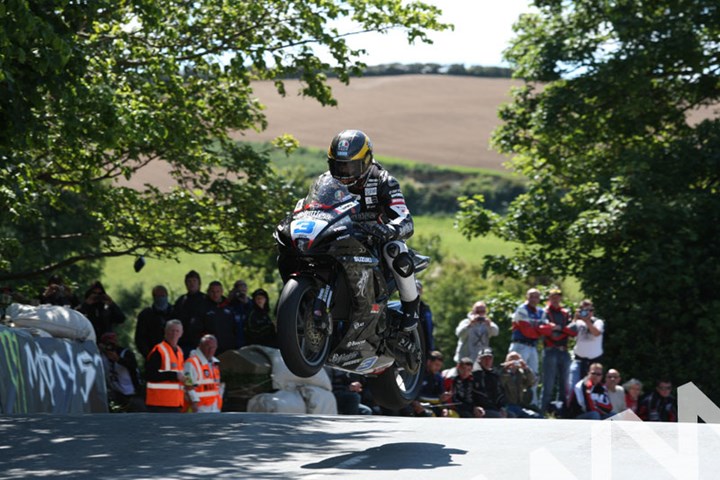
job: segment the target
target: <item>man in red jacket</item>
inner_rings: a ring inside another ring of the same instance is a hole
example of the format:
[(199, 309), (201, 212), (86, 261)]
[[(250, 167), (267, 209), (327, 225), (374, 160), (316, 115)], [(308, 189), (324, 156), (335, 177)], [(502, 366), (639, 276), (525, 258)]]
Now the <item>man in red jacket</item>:
[[(540, 299), (540, 291), (531, 287), (526, 294), (526, 302), (517, 308), (513, 315), (511, 343), (508, 352), (514, 351), (519, 353), (530, 369), (539, 377), (539, 362), (537, 348), (537, 342), (541, 336), (551, 334), (556, 325), (548, 321), (545, 310), (539, 307)], [(538, 406), (536, 387), (531, 387), (532, 395), (532, 405)]]

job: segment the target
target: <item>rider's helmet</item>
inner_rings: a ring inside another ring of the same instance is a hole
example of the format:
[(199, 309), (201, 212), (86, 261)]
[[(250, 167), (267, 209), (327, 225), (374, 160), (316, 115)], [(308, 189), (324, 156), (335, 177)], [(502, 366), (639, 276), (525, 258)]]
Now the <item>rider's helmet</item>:
[(344, 130), (334, 137), (328, 150), (328, 158), (329, 170), (333, 177), (349, 187), (353, 186), (362, 185), (370, 169), (373, 159), (372, 143), (366, 134), (358, 130)]

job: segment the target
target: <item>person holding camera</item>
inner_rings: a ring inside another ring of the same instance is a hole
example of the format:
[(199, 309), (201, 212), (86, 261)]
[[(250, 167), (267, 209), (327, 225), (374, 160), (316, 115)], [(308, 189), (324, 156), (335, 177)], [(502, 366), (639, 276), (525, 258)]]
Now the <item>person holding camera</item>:
[(47, 286), (41, 293), (39, 299), (40, 304), (47, 304), (59, 306), (64, 306), (70, 308), (75, 308), (80, 304), (78, 297), (73, 292), (71, 288), (65, 284), (63, 279), (60, 275), (54, 274), (48, 280)]
[(119, 307), (106, 292), (100, 281), (95, 281), (86, 292), (83, 302), (77, 310), (86, 316), (93, 326), (97, 339), (101, 339), (103, 334), (113, 331), (113, 326), (125, 322), (125, 316)]
[(459, 362), (464, 356), (475, 360), (481, 351), (489, 347), (490, 338), (498, 335), (499, 331), (498, 327), (487, 315), (487, 307), (484, 301), (476, 301), (467, 317), (460, 322), (457, 327), (455, 332), (458, 338), (455, 354), (453, 358), (454, 362)]
[(575, 312), (572, 323), (577, 332), (576, 343), (573, 352), (573, 360), (570, 366), (567, 389), (569, 395), (581, 378), (585, 378), (591, 364), (600, 362), (603, 354), (603, 343), (604, 321), (594, 316), (594, 307), (592, 301), (588, 299), (583, 299), (579, 307)]
[(109, 411), (140, 412), (146, 412), (137, 360), (134, 353), (129, 349), (119, 345), (117, 335), (113, 332), (108, 332), (102, 335), (98, 344), (102, 359), (106, 378)]
[(535, 384), (536, 378), (535, 374), (528, 366), (518, 352), (512, 351), (506, 355), (505, 362), (501, 363), (502, 370), (500, 374), (500, 381), (504, 391), (507, 403), (505, 407), (509, 413), (513, 414), (516, 418), (534, 418), (539, 419), (544, 417), (531, 408), (530, 404), (532, 395), (530, 389)]

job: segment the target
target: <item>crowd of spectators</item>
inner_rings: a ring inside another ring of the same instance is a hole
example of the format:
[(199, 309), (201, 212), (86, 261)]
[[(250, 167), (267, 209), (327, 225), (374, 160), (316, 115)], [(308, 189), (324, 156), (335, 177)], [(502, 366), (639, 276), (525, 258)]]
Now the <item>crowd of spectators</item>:
[[(534, 418), (603, 419), (630, 410), (646, 421), (677, 421), (677, 404), (672, 392), (672, 383), (667, 379), (659, 379), (653, 392), (642, 395), (642, 383), (634, 378), (623, 384), (619, 370), (611, 367), (606, 373), (602, 364), (604, 321), (595, 315), (592, 300), (582, 300), (574, 312), (563, 306), (561, 289), (550, 289), (544, 308), (541, 304), (542, 294), (537, 288), (527, 290), (525, 302), (513, 312), (511, 339), (504, 362), (497, 369), (494, 365), (495, 354), (489, 343), (498, 335), (498, 327), (489, 317), (488, 307), (484, 301), (476, 301), (465, 319), (460, 320), (456, 329), (457, 341), (453, 367), (441, 371), (443, 355), (440, 351), (430, 352), (427, 358), (424, 381), (420, 396), (406, 413), (410, 415), (479, 418)], [(542, 379), (542, 394), (537, 394), (538, 379)]]
[[(498, 338), (499, 326), (491, 319), (487, 304), (481, 300), (474, 302), (466, 317), (460, 320), (455, 331), (457, 341), (452, 367), (444, 369), (444, 354), (435, 348), (431, 308), (421, 301), (421, 322), (427, 337), (428, 350), (422, 387), (419, 397), (406, 408), (399, 411), (389, 411), (374, 405), (371, 392), (364, 388), (364, 377), (328, 369), (340, 414), (382, 414), (479, 418), (553, 418), (604, 419), (629, 409), (646, 421), (677, 421), (677, 405), (670, 380), (659, 378), (653, 391), (643, 395), (641, 382), (633, 378), (623, 384), (620, 371), (614, 367), (606, 370), (602, 364), (604, 321), (595, 314), (592, 300), (584, 299), (574, 311), (564, 306), (560, 289), (550, 289), (543, 307), (541, 291), (533, 287), (512, 315), (511, 339), (502, 363), (494, 365), (496, 352), (503, 350), (501, 345), (490, 346)], [(81, 301), (57, 274), (52, 276), (39, 299), (41, 303), (72, 307), (83, 313), (93, 325), (107, 375), (108, 397), (113, 408), (125, 411), (170, 411), (219, 412), (222, 408), (223, 385), (220, 381), (217, 354), (248, 345), (278, 346), (268, 291), (258, 288), (249, 295), (247, 282), (238, 279), (226, 296), (222, 282), (212, 281), (204, 293), (199, 272), (190, 270), (184, 278), (186, 291), (171, 304), (166, 286), (158, 285), (152, 289), (152, 304), (142, 309), (138, 316), (134, 335), (135, 347), (144, 360), (144, 376), (131, 348), (120, 344), (114, 330), (126, 317), (98, 280), (90, 285)], [(418, 291), (422, 294), (422, 284), (418, 281)]]

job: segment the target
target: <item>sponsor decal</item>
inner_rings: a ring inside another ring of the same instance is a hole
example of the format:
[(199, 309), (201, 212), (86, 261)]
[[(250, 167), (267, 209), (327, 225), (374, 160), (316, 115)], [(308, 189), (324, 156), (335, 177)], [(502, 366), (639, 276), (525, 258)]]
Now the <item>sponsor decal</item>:
[(366, 290), (368, 282), (370, 278), (370, 273), (367, 269), (362, 271), (361, 276), (357, 284), (357, 291), (360, 296), (366, 296), (367, 292)]
[(337, 147), (339, 151), (343, 150), (346, 151), (349, 149), (350, 143), (348, 140), (344, 139), (343, 139), (338, 142), (338, 147)]
[(377, 195), (377, 187), (375, 186), (373, 187), (366, 187), (365, 190), (365, 194), (366, 196), (370, 196)]
[(366, 342), (366, 340), (363, 340), (359, 341), (348, 341), (346, 344), (347, 347), (358, 347), (364, 345)]
[(377, 356), (373, 356), (375, 357), (371, 357), (367, 358), (360, 363), (357, 368), (358, 371), (367, 370), (373, 367), (373, 365), (377, 362), (378, 358)]
[(337, 240), (343, 240), (350, 237), (350, 235), (348, 234), (346, 235), (344, 235), (337, 237)]
[(377, 204), (377, 197), (367, 196), (369, 197), (365, 197), (365, 201), (367, 205), (372, 205)]
[(359, 330), (364, 327), (366, 323), (364, 322), (353, 322), (352, 327), (353, 325), (353, 329), (358, 330)]
[(333, 215), (329, 213), (321, 211), (304, 211), (295, 216), (296, 219), (309, 218), (315, 218), (325, 220), (329, 220), (333, 218)]
[(343, 213), (356, 207), (360, 205), (356, 202), (348, 202), (334, 209), (338, 213)]
[(373, 304), (370, 312), (372, 314), (377, 314), (380, 312), (380, 308), (381, 309), (379, 304)]
[(362, 358), (359, 358), (345, 362), (342, 363), (342, 366), (352, 365), (358, 363), (362, 360)]
[(354, 256), (353, 259), (355, 262), (360, 263), (374, 263), (374, 259), (371, 257), (362, 257)]
[(360, 357), (360, 352), (355, 351), (341, 354), (333, 354), (329, 359), (330, 363), (341, 364), (345, 364)]

